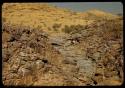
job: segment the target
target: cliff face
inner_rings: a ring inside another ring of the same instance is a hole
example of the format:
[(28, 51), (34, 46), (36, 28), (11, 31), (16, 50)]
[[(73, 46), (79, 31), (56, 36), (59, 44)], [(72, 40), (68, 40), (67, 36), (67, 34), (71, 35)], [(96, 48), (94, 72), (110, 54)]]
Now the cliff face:
[(5, 3), (2, 7), (2, 67), (2, 80), (4, 85), (11, 85), (38, 86), (49, 85), (53, 86), (56, 85), (60, 86), (67, 85), (73, 86), (74, 85), (78, 86), (81, 85), (121, 85), (123, 81), (123, 23), (123, 19), (120, 17), (112, 14), (97, 10), (92, 10), (84, 12), (79, 13), (71, 11), (61, 8), (50, 6), (47, 4), (37, 4), (28, 3), (30, 4), (24, 3), (21, 4), (17, 3)]

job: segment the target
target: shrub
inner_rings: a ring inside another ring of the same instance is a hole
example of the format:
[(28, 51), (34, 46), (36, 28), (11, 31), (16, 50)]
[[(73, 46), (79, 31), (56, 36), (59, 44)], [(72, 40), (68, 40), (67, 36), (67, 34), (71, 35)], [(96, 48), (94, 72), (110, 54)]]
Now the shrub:
[(71, 25), (69, 26), (65, 25), (65, 26), (62, 30), (63, 32), (68, 33), (76, 33), (80, 32), (80, 31), (85, 29), (86, 28), (82, 25), (78, 24), (79, 25)]
[(54, 30), (54, 31), (58, 31), (58, 28), (62, 27), (61, 26), (61, 24), (56, 24), (56, 23), (52, 26)]
[(70, 27), (66, 25), (65, 26), (62, 30), (62, 31), (66, 33), (69, 33), (73, 30), (71, 29), (70, 28)]
[(111, 21), (107, 21), (103, 26), (103, 34), (104, 32), (103, 36), (105, 40), (113, 39), (117, 39), (121, 38), (122, 34), (121, 36), (122, 32), (123, 27), (122, 29), (123, 26), (120, 22), (119, 20), (109, 20)]
[(53, 30), (49, 27), (48, 26), (48, 30), (50, 31)]
[(39, 25), (35, 28), (38, 29), (42, 29), (42, 26)]
[(2, 23), (6, 22), (6, 18), (3, 17), (2, 19)]

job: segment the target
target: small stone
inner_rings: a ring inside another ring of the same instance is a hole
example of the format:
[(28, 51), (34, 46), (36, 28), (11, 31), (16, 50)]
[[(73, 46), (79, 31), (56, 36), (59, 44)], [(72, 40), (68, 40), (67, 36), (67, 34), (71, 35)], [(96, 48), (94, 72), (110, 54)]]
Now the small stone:
[(27, 62), (23, 67), (23, 68), (31, 70), (32, 69), (31, 65), (32, 64)]
[(113, 44), (112, 47), (113, 49), (117, 50), (121, 48), (121, 45), (119, 44)]
[(19, 39), (22, 41), (28, 41), (29, 39), (28, 35), (26, 34), (22, 34), (21, 38)]
[(27, 56), (26, 57), (22, 57), (20, 58), (24, 61), (30, 61), (31, 59), (31, 58)]
[(20, 52), (20, 55), (23, 56), (27, 56), (27, 54), (23, 52)]
[(3, 61), (3, 62), (7, 62), (9, 60), (10, 56), (10, 54), (4, 54), (2, 55)]
[(93, 54), (93, 59), (98, 60), (100, 58), (100, 54), (101, 53), (97, 52)]
[(87, 82), (87, 79), (86, 79), (82, 77), (77, 78), (80, 80), (78, 81), (81, 81), (83, 83)]
[(11, 73), (17, 73), (18, 69), (18, 66), (14, 65), (13, 65), (10, 70)]
[(7, 78), (2, 76), (2, 81), (5, 81), (6, 79)]
[(101, 83), (103, 80), (103, 76), (101, 75), (97, 76), (94, 76), (93, 80), (97, 82), (97, 83)]
[(20, 63), (20, 65), (25, 65), (26, 63), (26, 61), (22, 60)]
[(65, 46), (67, 46), (71, 45), (71, 40), (70, 42), (69, 40), (65, 42)]
[(26, 76), (31, 74), (31, 71), (29, 69), (23, 68), (21, 67), (20, 69), (19, 67), (18, 74), (22, 76)]
[(37, 60), (36, 63), (36, 68), (39, 69), (40, 69), (44, 67), (44, 62), (43, 64), (42, 60)]
[(98, 68), (97, 67), (96, 72), (95, 74), (102, 75), (104, 71), (102, 68)]
[(32, 48), (28, 47), (25, 49), (25, 52), (28, 54), (32, 54), (33, 50)]
[(4, 45), (1, 47), (6, 48), (8, 47), (7, 42), (6, 44), (2, 44)]
[(67, 58), (64, 60), (63, 61), (64, 64), (69, 64), (76, 65), (76, 61), (71, 57), (72, 58)]

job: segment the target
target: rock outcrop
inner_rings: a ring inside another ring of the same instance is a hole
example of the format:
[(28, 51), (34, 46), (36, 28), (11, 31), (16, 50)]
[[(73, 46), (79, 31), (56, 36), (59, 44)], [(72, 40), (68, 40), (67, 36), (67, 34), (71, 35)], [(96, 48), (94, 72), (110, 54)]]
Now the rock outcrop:
[(13, 3), (9, 4), (5, 3), (7, 4), (3, 4), (2, 11), (2, 71), (2, 80), (4, 85), (13, 85), (36, 86), (84, 86), (89, 85), (87, 86), (93, 85), (91, 86), (100, 85), (121, 85), (123, 82), (123, 23), (123, 19), (122, 19), (115, 15), (101, 11), (96, 10), (92, 11), (88, 11), (84, 13), (74, 13), (65, 9), (54, 7), (47, 4), (33, 4), (31, 3), (27, 5), (26, 3), (21, 4), (17, 3), (13, 4)]

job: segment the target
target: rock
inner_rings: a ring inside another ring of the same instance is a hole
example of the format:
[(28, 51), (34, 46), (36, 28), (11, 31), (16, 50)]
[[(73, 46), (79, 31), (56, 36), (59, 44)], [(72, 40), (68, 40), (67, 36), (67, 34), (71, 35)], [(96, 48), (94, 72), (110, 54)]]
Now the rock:
[(6, 81), (6, 77), (3, 77), (2, 75), (2, 82), (4, 83)]
[(99, 52), (97, 52), (93, 54), (93, 59), (98, 60), (101, 56)]
[(119, 44), (113, 44), (112, 46), (112, 50), (113, 49), (117, 50), (121, 48), (121, 45)]
[(21, 39), (20, 37), (20, 41), (28, 41), (29, 40), (29, 36), (26, 34), (22, 34)]
[(20, 61), (21, 61), (19, 57), (18, 56), (13, 56), (10, 60), (9, 62), (10, 66), (10, 71), (14, 72), (15, 73), (16, 73), (20, 65)]
[(26, 61), (22, 60), (21, 59), (20, 65), (25, 65), (26, 63)]
[(20, 56), (21, 60), (26, 61), (30, 61), (31, 60), (29, 56), (25, 56), (27, 57), (21, 57)]
[(103, 82), (103, 80), (104, 80), (102, 75), (98, 75), (100, 76), (95, 76), (92, 78), (94, 82), (95, 81), (97, 84), (95, 85), (97, 85)]
[(113, 79), (109, 78), (111, 79), (107, 79), (103, 81), (104, 85), (109, 86), (109, 85), (112, 86), (110, 85), (115, 86), (120, 86), (122, 83), (118, 80)]
[(13, 79), (18, 79), (19, 77), (20, 76), (16, 73), (10, 73), (6, 75), (5, 78), (6, 80)]
[(13, 42), (19, 40), (21, 36), (21, 33), (15, 33), (11, 35), (7, 42)]
[(66, 41), (64, 46), (68, 46), (71, 45), (71, 41), (69, 40)]
[(21, 44), (20, 42), (15, 41), (10, 43), (11, 45), (11, 47), (16, 48), (20, 48)]
[(86, 37), (90, 35), (90, 33), (86, 30), (82, 30), (81, 33), (83, 37)]
[(22, 66), (24, 68), (30, 70), (32, 70), (32, 67), (30, 62), (26, 62), (26, 64)]
[(44, 66), (44, 64), (42, 60), (37, 60), (36, 63), (36, 68), (39, 69), (43, 68)]
[(25, 49), (25, 53), (28, 54), (33, 54), (33, 49), (27, 46)]
[(64, 60), (63, 61), (64, 64), (69, 64), (76, 65), (76, 60), (75, 60), (71, 57), (69, 57)]
[(8, 37), (7, 43), (8, 42), (12, 42), (16, 40), (16, 39), (12, 34), (9, 39)]
[(83, 36), (79, 33), (74, 33), (76, 34), (71, 35), (71, 39), (81, 38)]
[(55, 45), (59, 45), (59, 46), (63, 44), (64, 42), (64, 40), (60, 37), (54, 37), (56, 38), (51, 38), (49, 39), (51, 44), (57, 46)]
[(10, 70), (11, 73), (17, 73), (19, 67), (15, 65), (13, 65)]
[(85, 76), (84, 77), (80, 77), (78, 78), (82, 83), (86, 83), (89, 79)]
[[(3, 62), (7, 62), (10, 58), (12, 56), (8, 53), (3, 52), (2, 54)], [(4, 54), (3, 55), (3, 53), (4, 53)]]
[(27, 54), (23, 52), (20, 52), (20, 56), (24, 57), (28, 55)]
[(117, 72), (115, 71), (111, 71), (105, 70), (104, 76), (107, 78), (114, 77), (112, 76), (117, 75)]
[(26, 76), (31, 74), (31, 70), (21, 67), (20, 69), (19, 67), (18, 74), (21, 76)]
[(77, 61), (77, 65), (79, 68), (79, 72), (81, 72), (85, 75), (89, 77), (93, 76), (95, 72), (95, 64), (91, 62), (93, 61), (89, 60), (84, 60), (82, 59)]
[(96, 68), (96, 71), (95, 76), (103, 75), (104, 71), (104, 69), (102, 68)]
[(4, 48), (8, 48), (8, 44), (6, 43), (2, 45), (3, 50)]

